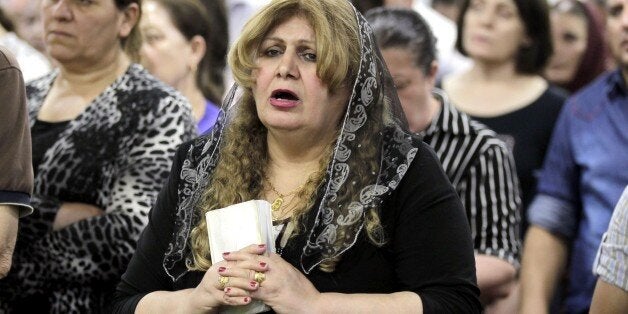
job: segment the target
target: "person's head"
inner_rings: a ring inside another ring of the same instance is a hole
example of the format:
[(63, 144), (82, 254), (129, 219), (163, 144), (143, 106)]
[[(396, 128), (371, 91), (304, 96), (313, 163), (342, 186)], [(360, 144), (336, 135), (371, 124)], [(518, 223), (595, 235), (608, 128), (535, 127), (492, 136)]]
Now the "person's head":
[[(273, 127), (285, 130), (313, 132), (311, 136), (329, 136), (336, 131), (348, 97), (349, 84), (354, 81), (357, 72), (360, 54), (357, 25), (353, 9), (349, 3), (344, 1), (282, 0), (272, 2), (265, 7), (246, 24), (239, 39), (230, 52), (229, 61), (236, 82), (252, 93), (259, 118), (266, 127)], [(276, 108), (295, 105), (299, 107), (284, 113)], [(286, 100), (280, 105), (276, 99)]]
[(542, 71), (552, 51), (552, 47), (548, 8), (547, 0), (465, 0), (462, 5), (458, 23), (458, 35), (455, 46), (463, 55), (468, 56), (476, 62), (489, 63), (495, 63), (514, 62), (517, 73), (524, 74), (537, 74)]
[(69, 63), (93, 64), (108, 59), (122, 50), (134, 61), (139, 60), (139, 51), (141, 44), (141, 35), (137, 26), (141, 13), (141, 0), (93, 0), (89, 1), (71, 0), (42, 0), (42, 13), (44, 28), (44, 38), (48, 54), (62, 65)]
[(628, 0), (606, 0), (606, 17), (607, 37), (611, 52), (616, 62), (623, 71), (624, 75), (624, 80), (628, 81)]
[(10, 10), (10, 14), (15, 28), (14, 30), (16, 34), (26, 41), (32, 46), (38, 50), (44, 52), (45, 50), (45, 46), (43, 36), (43, 30), (41, 18), (41, 9), (40, 11), (41, 0), (30, 0), (26, 1), (20, 0), (11, 0), (7, 2), (6, 8)]
[(571, 92), (576, 91), (591, 81), (605, 70), (605, 50), (602, 25), (596, 7), (592, 4), (574, 0), (561, 0), (551, 8), (551, 18), (554, 52), (545, 70), (544, 76), (551, 82), (565, 88)]
[[(144, 39), (141, 51), (142, 63), (151, 73), (168, 84), (177, 88), (181, 88), (183, 84), (194, 84), (201, 90), (205, 97), (215, 103), (219, 103), (223, 93), (222, 73), (225, 57), (223, 53), (223, 67), (214, 65), (210, 48), (214, 36), (227, 39), (213, 30), (208, 11), (199, 0), (148, 0), (143, 2), (143, 15), (140, 25)], [(212, 75), (218, 74), (217, 82)], [(226, 43), (224, 49), (226, 53)]]
[(419, 117), (424, 111), (430, 100), (432, 90), (435, 86), (436, 74), (438, 68), (436, 58), (436, 40), (426, 21), (414, 10), (398, 8), (377, 8), (368, 12), (366, 18), (372, 26), (374, 34), (388, 68), (394, 80), (398, 95), (411, 131), (416, 132), (423, 130), (425, 120)]

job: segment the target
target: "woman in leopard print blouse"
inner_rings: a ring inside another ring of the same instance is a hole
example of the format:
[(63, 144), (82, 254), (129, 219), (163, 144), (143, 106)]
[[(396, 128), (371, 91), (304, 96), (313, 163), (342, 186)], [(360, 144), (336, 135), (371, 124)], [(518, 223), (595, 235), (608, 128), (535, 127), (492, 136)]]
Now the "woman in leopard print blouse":
[(22, 222), (12, 270), (7, 278), (0, 281), (0, 311), (17, 312), (93, 313), (105, 310), (109, 297), (133, 253), (139, 234), (147, 222), (147, 214), (168, 174), (176, 146), (194, 136), (195, 129), (188, 102), (178, 93), (152, 77), (140, 66), (132, 62), (138, 46), (136, 28), (141, 6), (140, 0), (100, 0), (90, 1), (60, 0), (44, 0), (42, 5), (48, 53), (56, 60), (58, 70), (28, 84), (27, 89), (33, 146), (33, 164), (35, 172), (35, 186), (33, 196), (34, 214)]

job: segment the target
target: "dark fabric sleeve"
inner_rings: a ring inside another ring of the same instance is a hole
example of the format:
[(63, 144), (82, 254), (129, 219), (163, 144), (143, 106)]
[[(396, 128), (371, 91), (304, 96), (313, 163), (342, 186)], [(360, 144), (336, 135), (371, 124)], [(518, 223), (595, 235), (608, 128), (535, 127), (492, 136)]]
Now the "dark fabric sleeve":
[(33, 187), (33, 173), (31, 159), (31, 148), (30, 127), (28, 121), (25, 90), (22, 74), (14, 57), (4, 48), (0, 47), (0, 133), (3, 137), (0, 141), (0, 204), (15, 205), (20, 207), (20, 216), (24, 216), (33, 211), (30, 205), (30, 197)]
[(141, 298), (152, 291), (167, 290), (173, 290), (172, 281), (166, 273), (163, 266), (163, 260), (174, 231), (174, 221), (177, 204), (177, 189), (183, 160), (190, 145), (184, 144), (178, 149), (168, 181), (159, 194), (156, 203), (150, 212), (148, 224), (141, 235), (135, 252), (117, 288), (113, 306), (113, 313), (134, 313), (136, 307)]
[(427, 145), (423, 145), (401, 184), (396, 205), (399, 211), (391, 244), (395, 258), (397, 276), (405, 289), (416, 292), (422, 299), (424, 313), (479, 313), (481, 308), (476, 280), (474, 255), (470, 232), (464, 210), (456, 192), (443, 171), (435, 154)]

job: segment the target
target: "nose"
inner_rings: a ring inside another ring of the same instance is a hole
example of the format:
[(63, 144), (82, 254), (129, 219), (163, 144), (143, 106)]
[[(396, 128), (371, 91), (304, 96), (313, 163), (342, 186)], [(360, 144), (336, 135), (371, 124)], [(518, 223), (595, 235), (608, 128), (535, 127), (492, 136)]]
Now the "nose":
[(58, 0), (60, 1), (53, 2), (51, 10), (52, 12), (52, 17), (59, 20), (69, 20), (72, 18), (73, 14), (70, 5), (67, 0)]
[(295, 79), (299, 77), (299, 72), (297, 62), (297, 55), (289, 50), (287, 50), (280, 58), (279, 63), (277, 67), (277, 71), (276, 76), (283, 78), (291, 78)]

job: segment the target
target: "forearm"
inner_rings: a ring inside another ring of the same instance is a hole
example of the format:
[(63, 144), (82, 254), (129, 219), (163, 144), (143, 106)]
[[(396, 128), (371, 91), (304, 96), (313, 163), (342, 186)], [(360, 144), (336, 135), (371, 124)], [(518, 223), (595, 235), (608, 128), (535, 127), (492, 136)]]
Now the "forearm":
[(628, 292), (618, 287), (598, 279), (595, 289), (592, 301), (590, 312), (594, 314), (601, 313), (624, 313), (628, 312)]
[(423, 307), (421, 299), (415, 292), (398, 292), (390, 294), (352, 294), (330, 293), (321, 293), (315, 302), (314, 306), (311, 310), (312, 313), (404, 313), (423, 313)]
[(13, 206), (5, 205), (0, 205), (0, 278), (4, 278), (8, 273), (11, 267), (12, 256), (17, 234), (18, 226), (18, 209)]
[(183, 313), (185, 307), (181, 306), (191, 293), (193, 289), (186, 289), (172, 292), (168, 291), (158, 291), (152, 292), (144, 296), (139, 302), (135, 311), (135, 313)]
[(477, 281), (481, 292), (480, 298), (483, 304), (487, 305), (498, 299), (507, 297), (510, 293), (516, 281), (516, 271), (513, 265), (496, 257), (482, 254), (478, 254), (475, 256), (476, 264)]
[(193, 313), (216, 313), (217, 309), (206, 308), (202, 310), (195, 309), (192, 303), (195, 299), (191, 297), (194, 289), (184, 289), (186, 290), (172, 291), (174, 292), (166, 291), (156, 291), (148, 294), (141, 299), (137, 306), (135, 313), (184, 313), (188, 314)]
[(528, 229), (524, 246), (521, 274), (521, 298), (520, 313), (547, 313), (549, 309), (549, 305), (554, 294), (555, 288), (566, 266), (568, 246), (563, 240), (543, 229), (533, 225)]

